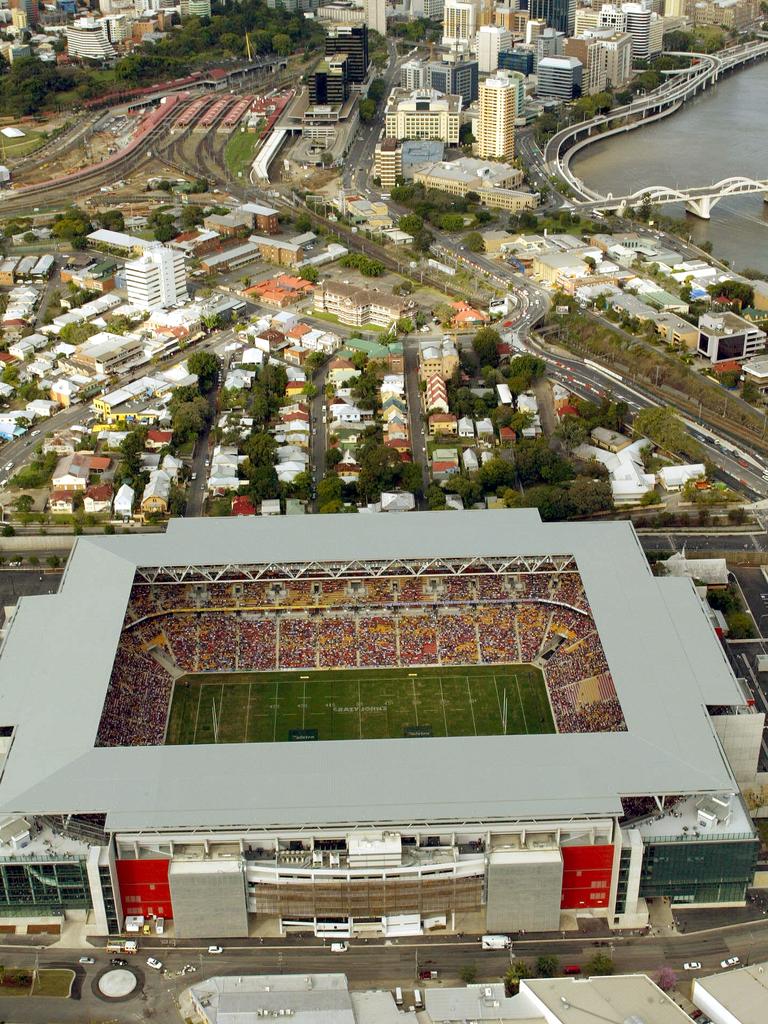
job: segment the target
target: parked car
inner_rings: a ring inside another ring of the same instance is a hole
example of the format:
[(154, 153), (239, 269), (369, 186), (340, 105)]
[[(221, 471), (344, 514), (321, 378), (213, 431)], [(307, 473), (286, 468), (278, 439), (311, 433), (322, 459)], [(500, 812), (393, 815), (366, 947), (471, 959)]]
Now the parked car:
[(721, 968), (725, 968), (739, 964), (740, 960), (738, 956), (734, 956), (723, 960), (720, 964)]
[(212, 955), (215, 955), (223, 953), (223, 947), (216, 945), (212, 945), (208, 947), (207, 952)]
[(91, 965), (95, 963), (95, 958), (87, 956), (79, 957), (78, 964)]
[(163, 963), (155, 958), (151, 957), (146, 959), (147, 966), (159, 971), (163, 969)]
[(348, 942), (332, 942), (330, 948), (332, 952), (337, 953), (346, 952), (348, 948)]
[(700, 970), (702, 967), (701, 963), (696, 961), (689, 962), (685, 962), (683, 966), (684, 970)]

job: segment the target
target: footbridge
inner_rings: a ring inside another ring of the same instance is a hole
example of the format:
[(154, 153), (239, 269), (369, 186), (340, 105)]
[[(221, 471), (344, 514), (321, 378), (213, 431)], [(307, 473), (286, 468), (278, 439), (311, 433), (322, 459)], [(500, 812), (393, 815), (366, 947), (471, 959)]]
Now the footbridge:
[(596, 141), (637, 128), (669, 115), (700, 92), (714, 85), (723, 74), (768, 56), (768, 38), (759, 38), (712, 54), (669, 51), (666, 55), (689, 58), (693, 63), (688, 67), (668, 74), (659, 88), (622, 106), (583, 122), (569, 126), (556, 133), (546, 144), (544, 154), (547, 173), (565, 183), (576, 199), (588, 203), (600, 200), (601, 196), (587, 187), (571, 173), (569, 166), (570, 158), (577, 152)]
[(659, 205), (671, 203), (683, 202), (691, 213), (703, 219), (710, 219), (712, 209), (720, 200), (729, 196), (748, 194), (763, 194), (764, 201), (768, 202), (768, 179), (760, 180), (739, 176), (724, 179), (712, 185), (687, 188), (660, 186), (651, 186), (637, 191), (629, 195), (616, 197), (609, 195), (602, 199), (575, 204), (577, 209), (587, 211), (599, 211), (614, 210), (621, 215), (628, 209), (632, 209), (646, 201)]

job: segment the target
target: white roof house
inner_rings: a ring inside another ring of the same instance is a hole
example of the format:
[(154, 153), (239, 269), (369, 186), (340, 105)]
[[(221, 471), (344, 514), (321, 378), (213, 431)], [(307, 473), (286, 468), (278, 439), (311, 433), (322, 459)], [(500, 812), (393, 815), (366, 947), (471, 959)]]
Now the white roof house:
[(668, 491), (680, 491), (685, 484), (692, 480), (703, 479), (707, 476), (704, 464), (667, 465), (658, 470), (658, 482)]
[(115, 517), (128, 518), (132, 516), (135, 494), (134, 490), (129, 485), (124, 483), (119, 489), (114, 497), (113, 508)]
[(473, 420), (468, 416), (463, 416), (458, 421), (458, 436), (461, 437), (471, 438), (475, 436), (475, 429)]
[(596, 460), (605, 466), (608, 470), (614, 501), (618, 503), (639, 501), (645, 493), (654, 489), (656, 481), (655, 475), (647, 473), (643, 469), (642, 450), (651, 444), (647, 439), (643, 438), (615, 453), (586, 444), (579, 445), (574, 452), (575, 456), (585, 461)]

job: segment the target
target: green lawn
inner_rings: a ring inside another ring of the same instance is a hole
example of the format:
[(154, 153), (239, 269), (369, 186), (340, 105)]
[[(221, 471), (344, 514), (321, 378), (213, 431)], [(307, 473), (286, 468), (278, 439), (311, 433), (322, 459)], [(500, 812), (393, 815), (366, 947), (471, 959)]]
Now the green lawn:
[(63, 969), (43, 969), (38, 972), (35, 981), (32, 992), (32, 996), (44, 996), (62, 998), (68, 998), (74, 977), (74, 971)]
[(46, 135), (38, 131), (30, 130), (25, 127), (22, 129), (25, 133), (24, 137), (18, 138), (11, 138), (1, 137), (0, 148), (0, 156), (4, 158), (20, 158), (30, 154), (42, 146), (46, 140)]
[[(185, 676), (175, 685), (166, 740), (167, 744), (267, 742), (392, 738), (407, 736), (453, 736), (498, 735), (503, 733), (502, 710), (507, 697), (507, 734), (555, 732), (543, 675), (531, 665), (452, 667), (257, 673), (211, 673)], [(215, 738), (214, 715), (219, 729)]]
[(248, 171), (253, 161), (256, 148), (259, 141), (259, 134), (255, 132), (242, 132), (238, 130), (232, 133), (225, 146), (224, 155), (227, 167), (232, 177), (237, 179), (241, 172), (244, 179), (248, 176)]

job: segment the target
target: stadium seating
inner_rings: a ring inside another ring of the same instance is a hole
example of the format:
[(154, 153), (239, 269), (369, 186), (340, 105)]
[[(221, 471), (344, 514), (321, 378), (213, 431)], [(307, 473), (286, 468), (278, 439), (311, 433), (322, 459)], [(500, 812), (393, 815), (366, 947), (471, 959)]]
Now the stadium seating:
[(184, 673), (413, 666), (536, 663), (543, 669), (558, 731), (614, 731), (627, 728), (580, 576), (576, 571), (555, 571), (507, 573), (468, 572), (457, 575), (435, 572), (419, 577), (401, 574), (345, 579), (247, 580), (242, 577), (216, 582), (133, 584), (97, 740), (108, 745), (161, 743), (173, 684), (169, 668)]

